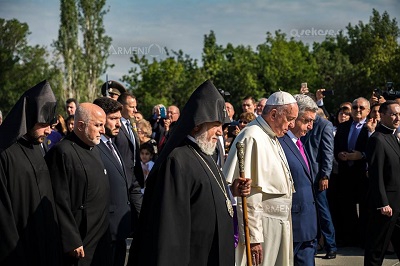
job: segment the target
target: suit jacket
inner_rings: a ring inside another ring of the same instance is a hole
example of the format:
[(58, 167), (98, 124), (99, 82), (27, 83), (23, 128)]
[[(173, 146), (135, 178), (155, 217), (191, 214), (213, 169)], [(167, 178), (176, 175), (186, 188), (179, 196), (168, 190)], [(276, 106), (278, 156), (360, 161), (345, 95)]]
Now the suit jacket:
[(142, 195), (140, 190), (140, 186), (136, 180), (130, 179), (127, 178), (125, 167), (121, 155), (115, 145), (113, 144), (116, 151), (121, 159), (122, 165), (119, 163), (110, 150), (102, 140), (98, 146), (100, 150), (100, 154), (109, 178), (110, 188), (110, 203), (109, 207), (110, 229), (112, 240), (123, 240), (130, 236), (132, 232), (132, 215), (138, 216), (139, 212), (136, 208), (131, 208), (131, 206), (141, 206), (142, 200)]
[(370, 138), (367, 145), (367, 150), (366, 154), (368, 159), (370, 187), (369, 194), (370, 206), (372, 210), (389, 205), (395, 213), (400, 211), (400, 148), (396, 138), (392, 133), (392, 131), (381, 125), (376, 128), (375, 133)]
[(140, 145), (140, 141), (136, 132), (132, 130), (134, 134), (135, 138), (135, 149), (133, 143), (131, 140), (123, 122), (121, 120), (121, 127), (117, 136), (114, 140), (115, 145), (117, 146), (120, 153), (125, 164), (126, 171), (128, 179), (136, 179), (139, 183), (142, 188), (144, 187), (144, 177), (140, 162), (140, 150), (139, 152)]
[(315, 202), (315, 197), (313, 187), (313, 179), (311, 173), (308, 169), (306, 164), (300, 152), (289, 136), (286, 133), (282, 138), (278, 138), (285, 153), (293, 179), (296, 192), (293, 193), (292, 210), (293, 242), (301, 242), (310, 241), (316, 238), (317, 234), (317, 214)]
[(314, 184), (318, 186), (320, 179), (325, 176), (329, 178), (332, 171), (334, 146), (333, 126), (331, 122), (316, 115), (316, 119), (313, 126), (313, 129), (308, 132), (306, 136), (302, 137), (301, 139), (309, 157), (310, 162), (312, 171), (312, 175), (314, 179)]
[[(351, 126), (353, 121), (349, 120), (338, 125), (336, 134), (334, 140), (334, 156), (338, 162), (339, 170), (339, 174), (353, 173), (355, 172), (359, 174), (358, 178), (359, 177), (364, 177), (367, 169), (366, 159), (356, 160), (353, 165), (349, 165), (348, 161), (342, 161), (338, 159), (338, 153), (344, 151), (349, 152), (348, 145), (348, 138)], [(355, 151), (365, 152), (368, 139), (368, 129), (364, 126), (361, 130), (358, 136), (355, 147)], [(350, 168), (353, 171), (349, 171)]]

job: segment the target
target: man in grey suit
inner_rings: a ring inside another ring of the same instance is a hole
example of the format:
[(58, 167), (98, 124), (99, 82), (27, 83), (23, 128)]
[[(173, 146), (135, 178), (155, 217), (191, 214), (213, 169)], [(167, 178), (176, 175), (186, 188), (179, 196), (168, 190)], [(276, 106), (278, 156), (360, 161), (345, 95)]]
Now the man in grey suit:
[(117, 266), (123, 266), (125, 262), (126, 248), (125, 238), (130, 237), (134, 228), (132, 228), (132, 215), (138, 217), (142, 200), (142, 195), (139, 183), (134, 179), (129, 179), (126, 173), (125, 165), (117, 148), (113, 142), (113, 140), (119, 133), (121, 125), (121, 115), (122, 105), (111, 98), (103, 97), (95, 100), (94, 103), (102, 108), (106, 114), (105, 133), (101, 137), (102, 140), (98, 146), (100, 150), (100, 154), (109, 178), (110, 188), (110, 203), (109, 210), (110, 228), (112, 239), (111, 251), (112, 265)]
[(335, 231), (332, 220), (326, 193), (329, 185), (329, 180), (332, 170), (334, 145), (333, 126), (331, 122), (317, 115), (314, 124), (313, 129), (308, 132), (306, 136), (302, 137), (302, 141), (306, 150), (308, 153), (312, 167), (312, 175), (314, 178), (314, 187), (316, 195), (316, 200), (319, 219), (320, 232), (324, 238), (326, 253), (325, 259), (335, 259), (337, 250), (335, 238)]

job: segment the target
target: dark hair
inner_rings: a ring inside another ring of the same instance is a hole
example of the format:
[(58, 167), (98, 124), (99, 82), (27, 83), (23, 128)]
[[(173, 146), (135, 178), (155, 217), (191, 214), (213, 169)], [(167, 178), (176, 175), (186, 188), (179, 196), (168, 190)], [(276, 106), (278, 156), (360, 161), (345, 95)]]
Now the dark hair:
[(150, 152), (152, 155), (153, 157), (155, 154), (154, 145), (148, 142), (146, 142), (140, 145), (140, 151), (142, 150), (146, 150)]
[(118, 97), (117, 101), (122, 104), (126, 104), (127, 98), (129, 97), (133, 97), (131, 98), (136, 99), (136, 97), (132, 94), (128, 92), (124, 92)]
[(74, 120), (75, 116), (76, 115), (69, 115), (65, 120), (66, 125), (70, 120)]
[(122, 110), (122, 104), (118, 102), (111, 98), (106, 97), (103, 97), (95, 99), (93, 103), (97, 105), (103, 109), (106, 114), (106, 115), (110, 114), (115, 113)]
[(78, 105), (78, 101), (74, 98), (70, 98), (66, 100), (66, 104), (68, 104), (72, 102), (74, 102), (77, 107)]
[(256, 100), (251, 96), (247, 96), (243, 98), (242, 101), (249, 100), (251, 100), (254, 105), (256, 102)]
[(381, 103), (376, 103), (372, 105), (370, 109), (372, 110), (374, 107), (379, 106), (379, 107), (383, 104)]
[(395, 104), (399, 104), (394, 100), (389, 100), (381, 104), (379, 109), (379, 113), (381, 113), (385, 114), (389, 108), (389, 105)]

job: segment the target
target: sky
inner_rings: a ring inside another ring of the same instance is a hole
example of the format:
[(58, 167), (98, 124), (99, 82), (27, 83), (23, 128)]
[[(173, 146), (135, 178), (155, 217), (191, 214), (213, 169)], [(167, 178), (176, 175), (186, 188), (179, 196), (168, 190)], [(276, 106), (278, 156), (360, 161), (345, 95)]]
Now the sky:
[[(116, 65), (107, 71), (108, 79), (119, 80), (134, 66), (130, 61), (130, 57), (135, 53), (152, 58), (164, 58), (164, 46), (169, 50), (181, 50), (192, 57), (201, 61), (204, 36), (213, 30), (217, 39), (217, 43), (224, 46), (229, 43), (236, 45), (249, 45), (255, 49), (257, 45), (265, 42), (267, 32), (274, 32), (279, 29), (288, 36), (309, 44), (323, 41), (327, 35), (334, 35), (345, 28), (350, 22), (353, 26), (361, 22), (368, 23), (374, 7), (381, 14), (387, 10), (391, 19), (400, 20), (400, 0), (323, 0), (319, 1), (313, 0), (294, 1), (284, 0), (172, 0), (109, 0), (105, 3), (109, 10), (104, 19), (106, 34), (113, 38), (108, 63)], [(57, 39), (60, 20), (60, 2), (55, 0), (0, 0), (0, 17), (7, 20), (15, 18), (28, 24), (31, 33), (28, 38), (29, 45), (44, 45), (51, 51), (51, 43)], [(103, 74), (102, 79), (107, 79)]]

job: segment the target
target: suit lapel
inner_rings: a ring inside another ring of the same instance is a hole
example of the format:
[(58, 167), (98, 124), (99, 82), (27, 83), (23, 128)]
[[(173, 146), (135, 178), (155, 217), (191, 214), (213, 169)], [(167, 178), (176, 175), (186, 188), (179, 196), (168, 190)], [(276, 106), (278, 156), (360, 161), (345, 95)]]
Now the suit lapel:
[[(344, 150), (348, 151), (349, 149), (349, 142), (348, 138), (349, 140), (349, 135), (352, 124), (352, 120), (348, 121), (348, 122), (344, 128), (343, 136), (345, 139), (346, 145), (346, 149)], [(358, 137), (357, 140), (358, 142)]]
[[(299, 150), (296, 145), (297, 144), (294, 144), (290, 137), (286, 134), (285, 135), (283, 139), (286, 144), (295, 156), (298, 159), (307, 175), (307, 176), (312, 183), (312, 180), (309, 169), (308, 168)], [(305, 152), (307, 159), (308, 161), (308, 157), (306, 153)], [(309, 164), (310, 166), (310, 163)]]
[(123, 166), (119, 168), (122, 168), (122, 172), (121, 172), (125, 180), (127, 181), (126, 179), (126, 175), (125, 166), (123, 161), (122, 156), (119, 151), (115, 144), (113, 142), (112, 144), (119, 157), (121, 162), (120, 166)]
[(129, 141), (132, 142), (130, 138), (129, 133), (128, 133), (125, 125), (122, 121), (121, 119), (121, 124), (122, 124), (121, 128), (120, 128)]
[(389, 145), (396, 153), (399, 157), (400, 155), (400, 153), (399, 144), (395, 135), (391, 134), (383, 134), (384, 137), (386, 141)]
[[(101, 141), (98, 146), (99, 146), (100, 150), (107, 156), (108, 160), (112, 162), (118, 170), (124, 177), (126, 180), (125, 173), (123, 172), (123, 168), (121, 165), (117, 160), (112, 154), (110, 150), (103, 141)], [(120, 158), (122, 158), (120, 154), (118, 151), (118, 155)], [(115, 147), (115, 146), (113, 147), (117, 150)], [(122, 161), (122, 159), (121, 159), (121, 163)]]

